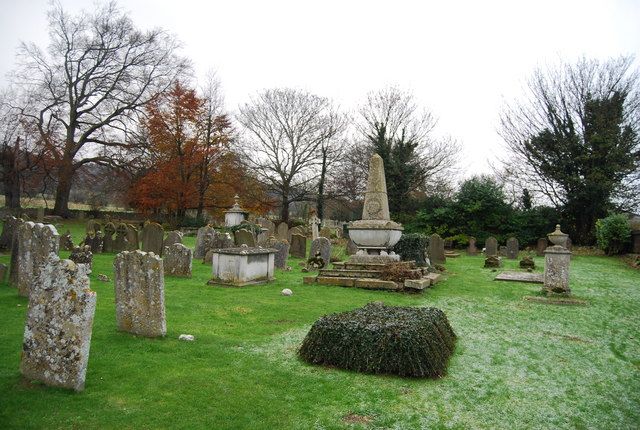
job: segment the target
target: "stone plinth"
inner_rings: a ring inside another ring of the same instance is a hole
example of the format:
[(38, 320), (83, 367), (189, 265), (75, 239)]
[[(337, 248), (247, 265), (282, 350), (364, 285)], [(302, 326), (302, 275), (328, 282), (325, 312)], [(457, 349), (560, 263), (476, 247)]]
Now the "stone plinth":
[(545, 259), (544, 282), (543, 291), (550, 293), (562, 294), (569, 295), (571, 291), (569, 285), (569, 268), (571, 256), (571, 252), (562, 246), (554, 245), (545, 249)]
[(166, 335), (166, 326), (164, 296), (163, 262), (161, 258), (153, 253), (148, 253), (137, 250), (120, 252), (114, 259), (115, 281), (116, 321), (119, 330), (147, 337), (157, 337)]
[(84, 388), (96, 303), (96, 293), (90, 290), (88, 274), (88, 266), (76, 264), (69, 260), (61, 260), (55, 255), (42, 269), (42, 281), (31, 291), (25, 329), (20, 368), (22, 375), (30, 380), (39, 380), (50, 386), (62, 387), (80, 391)]
[(169, 246), (165, 246), (163, 261), (164, 271), (165, 275), (180, 277), (192, 277), (192, 267), (193, 251), (181, 243), (174, 243)]
[(12, 264), (16, 265), (17, 271), (14, 280), (20, 296), (29, 297), (30, 291), (37, 287), (42, 282), (40, 274), (47, 262), (55, 257), (57, 258), (59, 251), (59, 235), (54, 225), (26, 222), (19, 226), (17, 237), (18, 244), (17, 249), (18, 253), (15, 262), (12, 257)]
[(208, 284), (219, 284), (233, 286), (242, 286), (263, 283), (274, 280), (275, 249), (242, 247), (238, 248), (216, 249), (212, 251), (212, 278)]

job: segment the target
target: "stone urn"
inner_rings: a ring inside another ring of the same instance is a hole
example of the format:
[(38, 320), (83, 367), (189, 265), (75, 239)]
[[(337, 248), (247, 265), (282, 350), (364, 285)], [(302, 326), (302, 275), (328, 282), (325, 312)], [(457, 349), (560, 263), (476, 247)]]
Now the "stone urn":
[(553, 244), (557, 246), (566, 247), (568, 236), (568, 234), (562, 232), (560, 228), (560, 224), (557, 224), (554, 232), (550, 233), (547, 235), (549, 239)]
[(403, 227), (399, 224), (392, 221), (376, 220), (359, 220), (351, 223), (349, 227), (349, 236), (354, 243), (361, 249), (371, 250), (369, 253), (375, 252), (375, 250), (385, 250), (392, 247), (398, 242), (402, 235)]

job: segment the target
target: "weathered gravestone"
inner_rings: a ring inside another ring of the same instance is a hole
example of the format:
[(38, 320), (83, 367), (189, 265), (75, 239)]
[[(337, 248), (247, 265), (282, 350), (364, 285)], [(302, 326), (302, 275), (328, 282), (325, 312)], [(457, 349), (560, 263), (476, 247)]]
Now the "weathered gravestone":
[(446, 259), (444, 249), (444, 242), (442, 238), (437, 234), (432, 234), (429, 239), (428, 254), (429, 252), (430, 262), (433, 264), (442, 264), (446, 263)]
[(104, 233), (103, 240), (103, 252), (107, 253), (109, 252), (113, 252), (114, 248), (114, 235), (116, 231), (115, 225), (111, 222), (109, 222), (104, 225), (103, 232)]
[(12, 241), (15, 234), (16, 234), (19, 227), (23, 222), (23, 220), (12, 216), (9, 216), (4, 219), (2, 234), (0, 236), (0, 251), (12, 249)]
[(284, 269), (288, 266), (286, 265), (290, 247), (289, 243), (285, 240), (276, 240), (276, 241), (268, 243), (268, 247), (276, 250), (274, 258), (274, 264), (275, 268)]
[(64, 234), (60, 236), (60, 240), (59, 249), (67, 251), (72, 251), (74, 247), (71, 234), (69, 230), (67, 230)]
[(89, 219), (91, 220), (87, 221), (86, 228), (86, 233), (90, 233), (91, 232), (96, 233), (100, 231), (101, 231), (102, 227), (100, 223), (94, 219)]
[(324, 267), (328, 269), (331, 258), (331, 243), (328, 238), (323, 237), (319, 237), (312, 241), (311, 245), (310, 254), (310, 258), (314, 258), (318, 252), (324, 263)]
[(518, 239), (514, 237), (511, 237), (507, 240), (506, 245), (506, 257), (509, 259), (516, 259), (518, 258), (519, 250), (519, 244)]
[(120, 222), (116, 229), (116, 237), (113, 243), (112, 248), (112, 252), (120, 252), (128, 250), (129, 246), (127, 237), (128, 235), (128, 228), (126, 224)]
[(194, 258), (199, 259), (205, 257), (206, 253), (211, 247), (211, 243), (215, 234), (215, 230), (210, 226), (204, 226), (199, 228), (197, 233), (196, 242), (194, 253)]
[(25, 327), (20, 369), (22, 375), (29, 380), (38, 380), (48, 385), (82, 391), (84, 387), (96, 304), (96, 293), (90, 290), (87, 266), (77, 265), (69, 260), (61, 260), (54, 255), (43, 267), (41, 281), (31, 291)]
[(153, 222), (145, 222), (144, 226), (142, 230), (142, 243), (141, 250), (144, 252), (152, 252), (160, 256), (162, 255), (163, 247), (164, 230), (160, 224)]
[(305, 259), (306, 257), (306, 245), (307, 239), (304, 235), (298, 234), (293, 234), (291, 237), (290, 253), (293, 257)]
[(358, 248), (354, 241), (353, 240), (349, 239), (346, 245), (346, 254), (349, 255), (354, 255), (358, 252)]
[(493, 237), (490, 237), (486, 239), (485, 244), (485, 254), (487, 257), (492, 256), (497, 256), (498, 254), (498, 244), (497, 240)]
[(281, 240), (287, 240), (288, 238), (288, 227), (287, 223), (283, 222), (281, 222), (277, 227), (276, 233), (276, 237)]
[(546, 238), (539, 238), (537, 242), (536, 249), (536, 255), (539, 256), (544, 256), (544, 252), (548, 245), (548, 242)]
[(11, 252), (9, 275), (9, 284), (14, 287), (18, 287), (20, 273), (18, 261), (20, 256), (19, 249), (19, 244), (20, 242), (18, 233), (20, 226), (25, 223), (22, 219), (18, 219), (13, 231), (10, 248)]
[(17, 238), (19, 242), (17, 258), (15, 262), (17, 269), (15, 285), (18, 289), (19, 296), (29, 297), (30, 291), (38, 287), (43, 281), (41, 273), (47, 262), (55, 257), (57, 258), (59, 251), (59, 235), (54, 225), (35, 223), (29, 221), (22, 224), (18, 231)]
[(474, 237), (469, 237), (468, 241), (469, 241), (467, 249), (467, 255), (472, 256), (474, 256), (478, 254), (478, 250), (476, 244), (476, 238)]
[(114, 259), (116, 316), (117, 324), (119, 330), (143, 336), (150, 337), (164, 336), (166, 332), (164, 293), (163, 263), (161, 258), (153, 253), (148, 253), (137, 250), (120, 252)]
[(87, 264), (90, 270), (92, 267), (92, 252), (90, 246), (85, 245), (83, 246), (78, 246), (74, 248), (69, 257), (70, 260), (77, 264)]
[(163, 244), (165, 248), (170, 246), (176, 243), (182, 244), (183, 238), (183, 234), (179, 231), (170, 231), (164, 240)]
[(127, 250), (133, 251), (139, 249), (139, 244), (138, 229), (134, 226), (130, 224), (126, 224), (127, 229), (126, 233), (127, 241)]
[(266, 229), (267, 229), (267, 231), (266, 235), (267, 239), (271, 236), (275, 235), (276, 229), (276, 228), (275, 224), (271, 221), (265, 218), (262, 218), (262, 217), (257, 219), (257, 223), (262, 227)]
[(191, 277), (192, 273), (192, 250), (181, 243), (173, 243), (173, 244), (165, 247), (163, 259), (164, 273), (167, 275), (181, 277)]
[(209, 238), (209, 242), (207, 244), (207, 250), (205, 255), (203, 258), (203, 264), (211, 264), (213, 256), (215, 250), (220, 249), (227, 249), (236, 247), (235, 242), (230, 233), (216, 231), (214, 230), (212, 234)]
[(288, 232), (288, 236), (287, 240), (291, 243), (291, 237), (295, 234), (302, 235), (304, 236), (305, 234), (303, 230), (300, 226), (298, 226), (291, 228)]
[(101, 233), (97, 232), (89, 231), (86, 236), (82, 243), (83, 244), (90, 247), (92, 253), (101, 253), (103, 245), (103, 239)]
[(256, 246), (254, 237), (252, 233), (248, 230), (244, 229), (240, 229), (234, 233), (235, 241), (236, 246), (240, 246), (245, 245), (249, 247), (254, 247)]

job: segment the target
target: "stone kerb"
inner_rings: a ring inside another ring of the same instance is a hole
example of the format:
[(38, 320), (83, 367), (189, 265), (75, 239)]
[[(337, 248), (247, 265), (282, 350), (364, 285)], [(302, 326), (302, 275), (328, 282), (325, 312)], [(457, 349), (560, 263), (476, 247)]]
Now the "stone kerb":
[(114, 260), (115, 280), (116, 321), (119, 330), (139, 335), (150, 337), (164, 336), (166, 331), (164, 292), (163, 261), (156, 254), (137, 251), (125, 251), (117, 255)]
[(25, 327), (20, 369), (22, 375), (30, 380), (39, 380), (48, 385), (67, 388), (79, 391), (84, 389), (96, 303), (96, 293), (90, 290), (88, 274), (89, 268), (85, 265), (77, 265), (70, 260), (60, 260), (56, 255), (46, 263), (40, 274), (42, 281), (35, 286), (30, 295)]

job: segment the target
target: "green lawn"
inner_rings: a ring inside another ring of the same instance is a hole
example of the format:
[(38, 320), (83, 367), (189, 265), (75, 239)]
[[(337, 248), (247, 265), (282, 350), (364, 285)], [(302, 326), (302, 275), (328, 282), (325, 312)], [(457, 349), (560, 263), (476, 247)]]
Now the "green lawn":
[[(95, 255), (91, 284), (98, 297), (85, 392), (77, 393), (31, 384), (20, 379), (19, 362), (27, 301), (6, 284), (0, 284), (0, 428), (115, 428), (120, 429), (161, 428), (255, 429), (414, 428), (585, 428), (614, 429), (640, 428), (640, 273), (625, 266), (620, 260), (602, 257), (573, 257), (570, 282), (575, 295), (590, 302), (587, 307), (563, 307), (526, 302), (521, 298), (539, 291), (539, 285), (491, 281), (496, 273), (482, 267), (482, 257), (464, 257), (447, 261), (448, 279), (420, 296), (303, 284), (298, 260), (291, 260), (292, 272), (279, 271), (273, 284), (236, 289), (206, 286), (210, 268), (195, 261), (193, 279), (166, 278), (167, 338), (144, 339), (116, 331), (113, 283), (99, 282), (96, 275), (103, 272), (113, 279), (112, 255)], [(296, 350), (312, 323), (323, 314), (351, 309), (377, 299), (394, 305), (435, 306), (445, 310), (459, 339), (446, 376), (439, 380), (418, 380), (360, 374), (308, 365), (297, 358)], [(196, 342), (177, 341), (180, 333), (194, 334)], [(84, 227), (75, 224), (72, 230), (77, 242)], [(279, 295), (285, 286), (295, 291), (291, 298)], [(516, 261), (507, 261), (506, 268), (515, 268)], [(4, 254), (0, 261), (8, 264), (9, 256)], [(194, 238), (187, 238), (187, 244), (193, 246)]]

